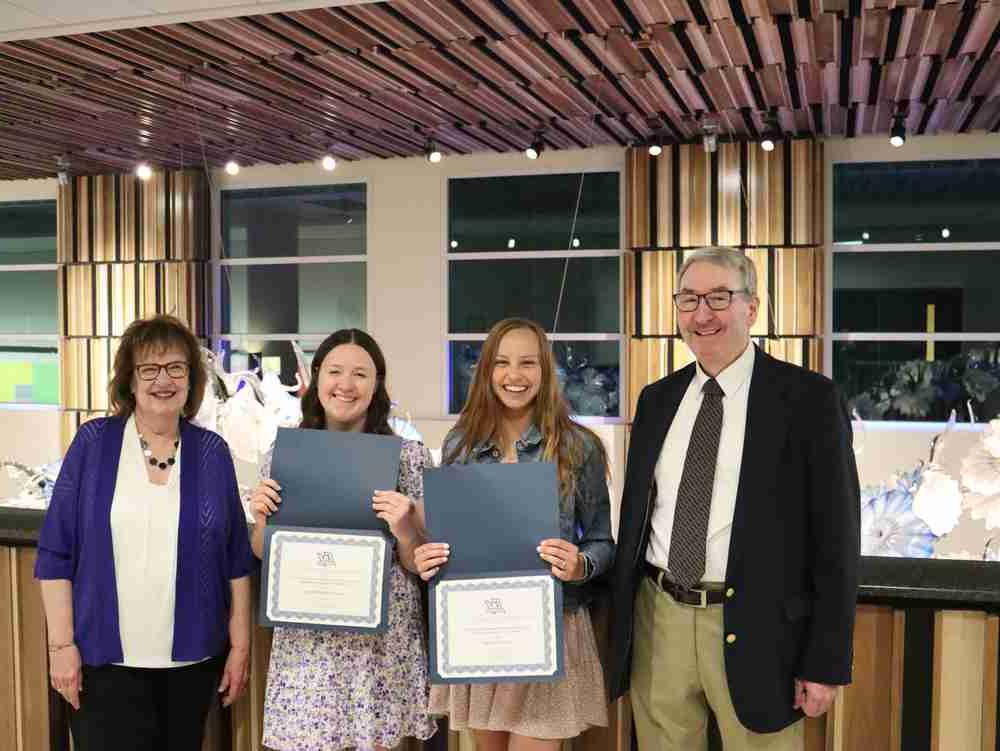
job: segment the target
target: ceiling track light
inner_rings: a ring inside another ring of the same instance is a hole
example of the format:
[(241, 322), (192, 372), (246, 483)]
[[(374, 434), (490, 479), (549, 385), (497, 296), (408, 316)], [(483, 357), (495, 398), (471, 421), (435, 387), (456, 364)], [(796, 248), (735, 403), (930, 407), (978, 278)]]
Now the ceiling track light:
[(238, 162), (234, 159), (230, 159), (225, 165), (224, 169), (227, 174), (233, 176), (239, 174), (240, 170), (240, 166)]
[(151, 178), (153, 173), (152, 169), (148, 163), (143, 162), (136, 165), (135, 172), (136, 177), (143, 181), (147, 181)]
[(441, 162), (443, 158), (443, 155), (436, 145), (434, 141), (428, 140), (425, 146), (425, 157), (427, 161), (433, 164), (437, 164)]
[(760, 146), (766, 152), (771, 152), (775, 149), (777, 142), (783, 140), (784, 136), (776, 109), (760, 113), (763, 125)]
[(332, 171), (336, 168), (337, 164), (336, 159), (332, 155), (328, 154), (322, 157), (321, 164), (324, 170), (328, 171)]
[(524, 153), (527, 158), (532, 160), (536, 160), (540, 157), (544, 150), (545, 145), (542, 137), (539, 133), (530, 146), (525, 149)]
[(906, 138), (905, 115), (899, 114), (894, 116), (893, 120), (893, 124), (890, 131), (890, 137), (889, 141), (892, 146), (897, 148), (901, 147), (905, 144)]

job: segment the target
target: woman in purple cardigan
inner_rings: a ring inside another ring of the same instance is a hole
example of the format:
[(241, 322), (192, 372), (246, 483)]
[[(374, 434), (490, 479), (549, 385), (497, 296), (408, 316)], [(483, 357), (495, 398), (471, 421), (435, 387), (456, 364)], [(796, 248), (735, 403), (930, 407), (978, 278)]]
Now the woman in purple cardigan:
[(48, 631), (51, 685), (71, 704), (70, 722), (76, 749), (172, 749), (197, 751), (201, 746), (206, 715), (217, 689), (227, 706), (242, 694), (247, 681), (250, 637), (250, 575), (253, 560), (230, 452), (223, 439), (186, 421), (198, 410), (207, 383), (196, 338), (180, 321), (167, 315), (131, 323), (120, 342), (109, 391), (114, 417), (91, 420), (80, 427), (64, 459), (39, 540), (35, 577), (40, 580)]

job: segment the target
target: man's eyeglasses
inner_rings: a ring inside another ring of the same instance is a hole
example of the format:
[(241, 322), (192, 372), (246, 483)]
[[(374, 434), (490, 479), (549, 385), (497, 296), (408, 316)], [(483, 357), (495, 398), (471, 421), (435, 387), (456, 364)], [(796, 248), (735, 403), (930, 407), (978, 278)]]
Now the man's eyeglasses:
[(738, 290), (714, 290), (705, 294), (700, 294), (685, 292), (677, 293), (673, 295), (674, 304), (680, 312), (695, 312), (703, 298), (710, 310), (721, 311), (730, 307), (734, 295), (748, 292), (744, 289)]
[(153, 381), (158, 377), (161, 370), (166, 371), (167, 376), (173, 379), (182, 379), (188, 376), (189, 372), (189, 367), (188, 363), (181, 361), (175, 361), (163, 365), (151, 363), (138, 365), (135, 369), (139, 378), (144, 381)]

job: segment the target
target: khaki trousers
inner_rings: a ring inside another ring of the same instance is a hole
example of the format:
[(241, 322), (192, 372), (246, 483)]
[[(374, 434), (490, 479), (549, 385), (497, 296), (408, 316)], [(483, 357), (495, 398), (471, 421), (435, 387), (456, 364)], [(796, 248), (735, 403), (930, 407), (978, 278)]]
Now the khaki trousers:
[(756, 733), (744, 728), (735, 714), (726, 680), (724, 658), (723, 605), (715, 605), (702, 609), (681, 605), (661, 590), (648, 577), (642, 576), (635, 604), (634, 642), (630, 693), (639, 751), (705, 751), (707, 747), (708, 708), (715, 714), (725, 751), (800, 751), (803, 747), (803, 723), (799, 721), (777, 733)]

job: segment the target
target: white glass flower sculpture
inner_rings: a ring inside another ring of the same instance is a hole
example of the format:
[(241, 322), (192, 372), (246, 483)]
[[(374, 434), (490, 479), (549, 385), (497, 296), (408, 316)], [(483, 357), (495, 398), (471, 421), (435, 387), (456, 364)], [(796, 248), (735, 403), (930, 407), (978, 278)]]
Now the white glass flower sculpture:
[(982, 440), (962, 461), (962, 482), (969, 492), (965, 496), (964, 505), (974, 519), (983, 519), (988, 530), (1000, 527), (1000, 418), (992, 420), (984, 432)]
[(921, 466), (910, 472), (901, 474), (878, 486), (863, 488), (861, 496), (861, 551), (863, 555), (901, 557), (931, 557), (937, 537), (926, 523), (913, 510), (914, 497), (922, 478), (925, 467)]
[(913, 499), (913, 512), (925, 522), (933, 534), (939, 537), (952, 531), (958, 523), (962, 512), (963, 496), (958, 482), (945, 472), (935, 467), (928, 467), (922, 474), (922, 478)]

